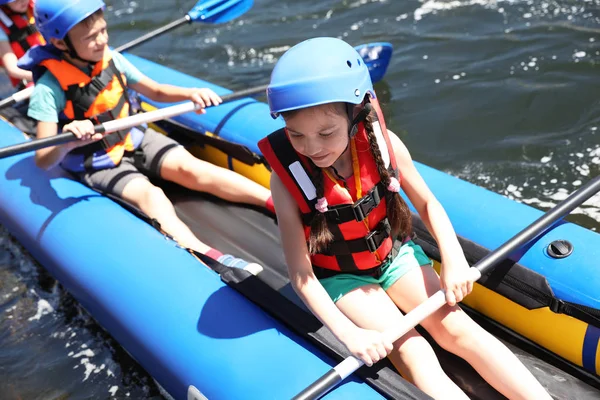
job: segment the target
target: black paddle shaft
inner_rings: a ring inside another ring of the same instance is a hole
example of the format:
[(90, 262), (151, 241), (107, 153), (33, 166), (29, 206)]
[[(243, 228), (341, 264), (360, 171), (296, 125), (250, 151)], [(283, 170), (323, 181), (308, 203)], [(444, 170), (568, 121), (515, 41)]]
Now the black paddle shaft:
[(123, 52), (131, 49), (153, 38), (161, 35), (177, 28), (182, 25), (193, 22), (189, 15), (185, 15), (185, 16), (166, 25), (153, 31), (146, 34), (115, 49), (116, 52)]
[(576, 208), (580, 206), (588, 199), (600, 191), (600, 176), (598, 176), (588, 182), (570, 195), (564, 200), (548, 211), (539, 218), (497, 249), (493, 251), (483, 258), (474, 266), (483, 274), (497, 265), (502, 261), (537, 238), (543, 235), (559, 223)]
[[(44, 148), (61, 145), (78, 139), (72, 132), (65, 132), (48, 138), (36, 139), (13, 145), (2, 148), (0, 148), (0, 159)], [(221, 96), (223, 103), (238, 100), (247, 97), (256, 96), (265, 93), (268, 85), (264, 85), (239, 91)], [(108, 130), (104, 124), (94, 125), (95, 133), (104, 133)], [(111, 121), (106, 124), (111, 124)], [(137, 123), (132, 126), (138, 125)]]
[(35, 151), (43, 148), (61, 145), (77, 139), (75, 135), (69, 131), (65, 133), (59, 134), (51, 137), (29, 141), (10, 146), (4, 148), (0, 148), (0, 159), (31, 151)]
[[(473, 268), (476, 268), (483, 274), (491, 270), (501, 262), (536, 239), (543, 235), (559, 223), (576, 208), (580, 206), (592, 196), (600, 191), (600, 176), (591, 180), (554, 207), (545, 213), (539, 218), (497, 249), (493, 251), (474, 265)], [(337, 369), (344, 363), (340, 363), (336, 367), (331, 369), (297, 395), (293, 397), (293, 400), (314, 400), (319, 399), (343, 381), (344, 379)]]

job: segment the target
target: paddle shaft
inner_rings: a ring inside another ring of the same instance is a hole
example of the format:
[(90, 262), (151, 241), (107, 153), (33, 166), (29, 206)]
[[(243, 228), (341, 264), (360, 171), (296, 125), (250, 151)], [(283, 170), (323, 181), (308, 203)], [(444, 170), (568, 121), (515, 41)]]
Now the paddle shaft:
[(191, 23), (192, 19), (189, 15), (185, 15), (185, 16), (166, 25), (146, 34), (119, 47), (113, 50), (120, 53), (121, 52), (127, 51), (139, 45), (156, 37), (171, 31), (183, 25)]
[[(124, 52), (140, 45), (154, 38), (177, 28), (183, 25), (191, 23), (193, 19), (188, 15), (185, 16), (138, 38), (122, 45), (113, 50), (117, 52)], [(32, 86), (14, 94), (7, 98), (0, 101), (0, 110), (20, 102), (28, 99), (33, 92), (34, 87)]]
[[(169, 118), (199, 109), (191, 100), (183, 103), (168, 107), (144, 113), (137, 114), (124, 118), (111, 121), (94, 126), (95, 133), (109, 133), (128, 129), (143, 124)], [(77, 137), (72, 132), (66, 132), (47, 138), (37, 139), (0, 149), (0, 159), (31, 151), (35, 151), (44, 148), (60, 145), (77, 140)], [(223, 103), (254, 95), (265, 93), (267, 85), (257, 87), (248, 89), (222, 96)]]
[[(497, 249), (483, 258), (472, 267), (469, 272), (476, 281), (483, 274), (490, 271), (501, 262), (519, 250), (551, 229), (571, 212), (600, 190), (600, 177), (596, 177), (562, 201)], [(311, 400), (320, 398), (336, 386), (363, 365), (362, 361), (351, 355), (329, 371), (297, 395), (293, 400)], [(396, 327), (384, 332), (385, 336), (394, 342), (436, 311), (446, 304), (445, 293), (442, 289), (403, 317), (402, 322)]]
[(1, 101), (0, 102), (0, 109), (8, 107), (25, 100), (29, 98), (33, 92), (34, 86), (30, 87), (22, 90)]
[[(228, 11), (229, 9), (239, 6), (240, 0), (231, 2), (231, 1), (212, 0), (204, 1), (200, 0), (190, 12), (183, 17), (127, 43), (115, 49), (116, 52), (123, 52), (129, 50), (154, 38), (177, 28), (183, 25), (191, 23), (196, 20), (200, 20), (206, 23), (210, 23), (210, 18), (219, 13)], [(31, 95), (33, 91), (33, 87), (31, 87), (16, 93), (0, 102), (0, 109), (7, 107), (28, 99)], [(229, 17), (225, 17), (221, 22), (225, 22), (234, 16), (230, 15)], [(240, 14), (246, 12), (245, 8)]]

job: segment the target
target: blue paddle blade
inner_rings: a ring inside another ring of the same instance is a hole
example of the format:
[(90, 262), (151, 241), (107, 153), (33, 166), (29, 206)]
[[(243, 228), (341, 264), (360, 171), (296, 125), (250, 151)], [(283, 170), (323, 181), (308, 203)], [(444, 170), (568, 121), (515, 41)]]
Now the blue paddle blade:
[(252, 8), (253, 4), (253, 0), (200, 0), (190, 11), (187, 15), (190, 17), (192, 22), (217, 23), (226, 23), (242, 15)]
[(385, 42), (379, 42), (377, 43), (372, 43), (356, 46), (355, 48), (359, 53), (363, 59), (369, 70), (372, 82), (375, 83), (381, 80), (385, 74), (391, 58), (393, 50), (392, 44)]

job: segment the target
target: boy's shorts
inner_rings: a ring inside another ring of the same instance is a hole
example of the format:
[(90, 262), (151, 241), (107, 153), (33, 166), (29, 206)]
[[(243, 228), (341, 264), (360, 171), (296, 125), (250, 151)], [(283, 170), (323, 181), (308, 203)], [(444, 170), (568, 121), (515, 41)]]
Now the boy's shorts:
[(104, 169), (90, 172), (83, 172), (78, 175), (79, 179), (86, 184), (91, 187), (102, 192), (112, 194), (121, 197), (123, 190), (128, 183), (137, 178), (141, 178), (149, 180), (147, 175), (154, 177), (160, 177), (160, 172), (163, 161), (168, 153), (181, 145), (174, 140), (149, 128), (145, 131), (143, 139), (139, 147), (134, 154), (126, 154), (119, 165), (113, 168)]
[(319, 280), (333, 301), (336, 302), (346, 294), (355, 289), (370, 284), (375, 284), (380, 285), (385, 291), (408, 272), (415, 268), (426, 265), (433, 266), (433, 262), (428, 258), (421, 247), (410, 240), (401, 245), (395, 258), (382, 267), (382, 272), (379, 278), (366, 275), (340, 274)]

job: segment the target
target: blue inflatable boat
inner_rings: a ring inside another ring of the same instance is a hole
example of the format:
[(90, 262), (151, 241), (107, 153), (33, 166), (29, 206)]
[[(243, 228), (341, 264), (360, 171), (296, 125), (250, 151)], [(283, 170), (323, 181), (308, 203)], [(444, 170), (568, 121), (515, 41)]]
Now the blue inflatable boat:
[[(174, 399), (290, 399), (347, 355), (344, 348), (304, 307), (289, 285), (275, 221), (258, 210), (231, 204), (158, 181), (175, 205), (178, 213), (201, 240), (222, 250), (260, 263), (266, 268), (257, 275), (198, 259), (158, 231), (139, 211), (84, 186), (60, 169), (45, 172), (36, 167), (31, 153), (0, 160), (0, 221), (27, 249)], [(475, 319), (507, 343), (557, 399), (599, 399), (600, 277), (593, 262), (600, 257), (600, 235), (573, 224), (563, 223), (542, 237), (516, 260), (509, 261), (481, 281), (463, 304)], [(282, 126), (282, 121), (271, 119), (266, 103), (247, 98), (209, 109), (206, 115), (188, 114), (158, 123), (156, 127), (187, 146), (196, 156), (239, 172), (268, 187), (269, 169), (257, 146), (258, 140)], [(418, 163), (417, 168), (449, 214), (470, 262), (474, 263), (540, 216), (541, 212)], [(429, 398), (403, 378), (385, 361), (369, 369), (364, 368), (325, 397), (329, 399)], [(437, 348), (443, 367), (473, 399), (503, 399), (462, 361)], [(231, 91), (129, 54), (127, 58), (149, 77), (160, 82), (192, 87), (209, 87), (222, 96)], [(416, 239), (432, 259), (440, 260), (435, 243), (415, 214)], [(1, 147), (29, 140), (21, 131), (4, 119), (0, 139)], [(140, 99), (142, 110), (167, 106)]]

